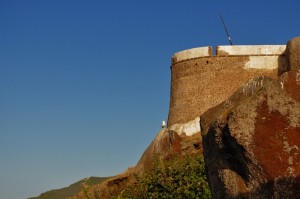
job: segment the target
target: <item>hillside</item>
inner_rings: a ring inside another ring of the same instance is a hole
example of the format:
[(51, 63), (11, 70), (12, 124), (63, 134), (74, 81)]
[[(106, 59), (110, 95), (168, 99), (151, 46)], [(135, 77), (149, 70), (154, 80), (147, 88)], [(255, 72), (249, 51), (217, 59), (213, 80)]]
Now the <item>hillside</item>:
[(74, 195), (82, 191), (83, 191), (84, 187), (86, 186), (90, 186), (99, 184), (108, 178), (106, 177), (90, 177), (81, 180), (67, 187), (59, 189), (51, 190), (41, 194), (37, 197), (27, 198), (30, 199), (65, 199)]

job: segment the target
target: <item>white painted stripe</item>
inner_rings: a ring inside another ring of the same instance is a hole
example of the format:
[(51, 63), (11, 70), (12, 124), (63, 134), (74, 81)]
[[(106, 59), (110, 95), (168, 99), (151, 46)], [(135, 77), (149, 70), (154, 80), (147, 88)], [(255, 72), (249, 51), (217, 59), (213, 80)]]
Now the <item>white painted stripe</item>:
[(245, 64), (244, 68), (247, 69), (253, 68), (256, 69), (277, 69), (278, 67), (278, 56), (249, 56), (249, 61)]

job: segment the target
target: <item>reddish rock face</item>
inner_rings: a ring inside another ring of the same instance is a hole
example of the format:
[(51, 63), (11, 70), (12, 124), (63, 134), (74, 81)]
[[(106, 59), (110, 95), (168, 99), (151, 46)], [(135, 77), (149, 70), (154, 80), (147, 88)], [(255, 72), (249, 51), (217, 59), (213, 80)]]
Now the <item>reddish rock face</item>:
[(159, 155), (164, 158), (167, 159), (176, 155), (189, 155), (197, 153), (202, 154), (202, 145), (200, 137), (200, 132), (195, 134), (191, 136), (182, 135), (178, 135), (178, 133), (172, 130), (166, 129), (160, 131), (156, 137), (153, 141), (148, 147), (137, 164), (135, 168), (135, 173), (141, 173), (152, 168), (152, 163), (155, 155)]
[(259, 77), (249, 82), (226, 101), (216, 107), (209, 110), (201, 116), (201, 125), (203, 140), (204, 153), (209, 181), (214, 198), (300, 198), (300, 77), (300, 73), (294, 72), (288, 72), (281, 76), (278, 81), (265, 77)]

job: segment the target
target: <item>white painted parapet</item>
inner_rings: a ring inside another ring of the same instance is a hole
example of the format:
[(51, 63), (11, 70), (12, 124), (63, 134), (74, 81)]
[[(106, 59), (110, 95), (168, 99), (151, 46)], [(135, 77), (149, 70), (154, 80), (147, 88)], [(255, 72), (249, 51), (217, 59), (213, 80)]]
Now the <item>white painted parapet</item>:
[(226, 56), (234, 55), (232, 56), (239, 55), (254, 55), (259, 56), (259, 55), (263, 56), (268, 55), (280, 55), (284, 54), (286, 47), (286, 45), (237, 45), (235, 46), (217, 46), (216, 52), (217, 56), (221, 56), (228, 55)]
[(244, 66), (245, 69), (268, 69), (272, 70), (278, 68), (278, 66), (284, 67), (285, 63), (285, 57), (281, 55), (285, 55), (286, 45), (237, 45), (233, 46), (216, 46), (216, 54), (214, 57), (212, 54), (212, 47), (202, 47), (189, 49), (185, 50), (175, 53), (172, 59), (172, 64), (187, 60), (199, 58), (210, 57), (214, 58), (215, 57), (224, 57), (245, 56), (249, 57), (249, 60)]
[(201, 47), (197, 48), (194, 48), (181, 51), (174, 54), (172, 58), (172, 62), (173, 64), (181, 61), (192, 59), (200, 57), (207, 57), (212, 56), (212, 48), (210, 47)]
[(284, 55), (286, 47), (286, 45), (242, 45), (240, 46), (218, 46), (216, 52), (217, 52), (217, 56), (249, 56), (249, 61), (245, 64), (244, 68), (247, 69), (268, 69), (272, 70), (273, 69), (277, 69), (279, 65), (284, 65), (286, 61), (282, 59), (281, 55)]

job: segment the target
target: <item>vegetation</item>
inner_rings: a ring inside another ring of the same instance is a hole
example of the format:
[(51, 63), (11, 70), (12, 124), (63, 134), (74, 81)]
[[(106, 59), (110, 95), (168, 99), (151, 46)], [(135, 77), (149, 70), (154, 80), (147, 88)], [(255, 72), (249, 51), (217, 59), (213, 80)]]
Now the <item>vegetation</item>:
[(94, 185), (99, 184), (108, 178), (98, 177), (91, 177), (79, 181), (73, 184), (72, 184), (68, 187), (63, 188), (49, 191), (46, 192), (37, 197), (29, 198), (30, 199), (65, 199), (69, 197), (73, 196), (78, 193), (82, 191), (82, 190), (86, 190), (87, 192), (87, 188), (84, 188), (84, 184), (90, 186)]
[(206, 176), (203, 157), (197, 155), (182, 158), (176, 157), (172, 159), (168, 160), (163, 160), (158, 157), (155, 158), (154, 164), (154, 168), (150, 171), (141, 176), (136, 176), (136, 182), (128, 185), (115, 199), (184, 199), (188, 198), (192, 199), (196, 198), (203, 199), (207, 199), (211, 198), (211, 193), (208, 184), (206, 180)]

